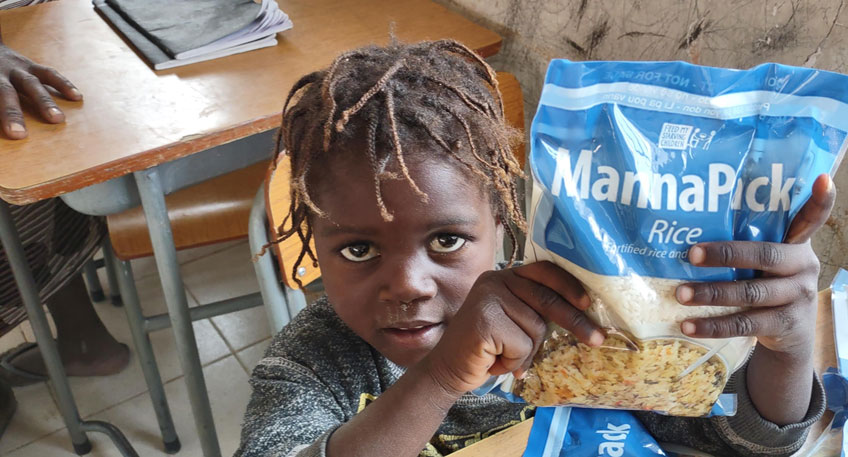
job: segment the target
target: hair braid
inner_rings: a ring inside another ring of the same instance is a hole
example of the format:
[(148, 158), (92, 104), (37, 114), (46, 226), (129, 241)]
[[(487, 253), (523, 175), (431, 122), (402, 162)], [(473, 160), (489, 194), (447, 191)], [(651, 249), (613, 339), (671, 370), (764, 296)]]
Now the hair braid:
[[(456, 161), (490, 191), (493, 208), (513, 245), (510, 261), (517, 255), (516, 233), (510, 223), (525, 231), (525, 224), (518, 201), (515, 181), (524, 175), (510, 150), (517, 133), (504, 124), (503, 101), (499, 91), (496, 73), (479, 55), (455, 40), (407, 44), (393, 43), (385, 47), (370, 46), (347, 52), (335, 59), (327, 69), (304, 76), (291, 89), (284, 104), (281, 127), (277, 137), (276, 154), (288, 154), (292, 169), (289, 213), (278, 229), (279, 237), (274, 243), (296, 235), (303, 246), (292, 268), (292, 279), (302, 286), (296, 270), (307, 256), (315, 263), (317, 258), (310, 245), (313, 234), (309, 218), (325, 216), (310, 194), (310, 173), (312, 165), (343, 154), (363, 154), (371, 169), (375, 195), (383, 219), (389, 221), (393, 218), (382, 197), (382, 181), (401, 177), (426, 202), (427, 196), (414, 182), (407, 166), (406, 151), (413, 150), (418, 154), (439, 153)], [(387, 171), (390, 160), (395, 162), (401, 175)]]

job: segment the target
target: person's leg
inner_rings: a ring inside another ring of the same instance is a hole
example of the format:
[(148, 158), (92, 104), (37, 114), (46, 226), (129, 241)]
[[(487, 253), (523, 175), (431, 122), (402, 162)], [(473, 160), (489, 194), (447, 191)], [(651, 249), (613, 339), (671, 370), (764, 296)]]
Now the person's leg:
[[(115, 340), (103, 324), (91, 303), (82, 277), (78, 275), (49, 299), (47, 305), (57, 329), (57, 344), (66, 372), (70, 376), (102, 376), (120, 372), (129, 363), (129, 350), (127, 346)], [(11, 361), (14, 367), (26, 372), (40, 374), (46, 373), (40, 353), (36, 347), (21, 354)], [(19, 384), (15, 379), (8, 379), (13, 384)]]

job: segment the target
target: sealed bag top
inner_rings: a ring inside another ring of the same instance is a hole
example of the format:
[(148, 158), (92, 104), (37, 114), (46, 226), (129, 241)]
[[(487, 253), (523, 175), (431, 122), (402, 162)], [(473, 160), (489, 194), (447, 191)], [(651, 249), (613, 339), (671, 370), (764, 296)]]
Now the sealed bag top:
[(553, 198), (543, 198), (536, 210), (548, 215), (546, 223), (531, 226), (531, 242), (594, 273), (620, 276), (632, 273), (652, 277), (692, 280), (726, 280), (750, 277), (753, 272), (719, 268), (694, 268), (685, 260), (687, 249), (696, 242), (719, 240), (781, 241), (790, 221), (809, 196), (812, 182), (820, 174), (834, 171), (845, 149), (848, 126), (848, 76), (811, 69), (767, 64), (745, 71), (697, 66), (681, 62), (573, 62), (555, 59), (549, 67), (544, 88), (532, 129), (531, 165), (535, 181)]

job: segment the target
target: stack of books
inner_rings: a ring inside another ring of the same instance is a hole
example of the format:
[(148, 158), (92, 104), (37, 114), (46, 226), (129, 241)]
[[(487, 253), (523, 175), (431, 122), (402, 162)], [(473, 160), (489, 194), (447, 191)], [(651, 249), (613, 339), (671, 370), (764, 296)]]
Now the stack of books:
[(292, 23), (288, 16), (280, 10), (275, 0), (195, 0), (93, 0), (95, 8), (139, 51), (155, 70), (171, 68), (270, 46), (277, 45), (276, 34), (292, 27)]

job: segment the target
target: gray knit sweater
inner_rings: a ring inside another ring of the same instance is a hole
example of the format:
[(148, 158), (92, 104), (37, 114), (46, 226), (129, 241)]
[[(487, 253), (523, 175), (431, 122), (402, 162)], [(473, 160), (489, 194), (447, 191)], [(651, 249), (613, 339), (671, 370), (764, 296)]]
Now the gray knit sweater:
[[(237, 456), (317, 457), (326, 455), (326, 444), (331, 433), (350, 419), (397, 380), (405, 371), (391, 362), (351, 331), (339, 318), (324, 298), (304, 310), (274, 338), (265, 355), (254, 370), (251, 381), (253, 393), (246, 412)], [(727, 389), (738, 393), (739, 411), (736, 416), (707, 419), (670, 417), (649, 413), (637, 413), (639, 418), (659, 441), (677, 443), (719, 456), (788, 456), (800, 447), (806, 436), (809, 426), (821, 416), (825, 407), (821, 383), (815, 381), (810, 409), (802, 423), (780, 427), (761, 418), (752, 405), (745, 388), (744, 367), (731, 378)], [(533, 407), (510, 403), (492, 395), (481, 397), (465, 395), (456, 403), (420, 456), (446, 455), (532, 416)]]

